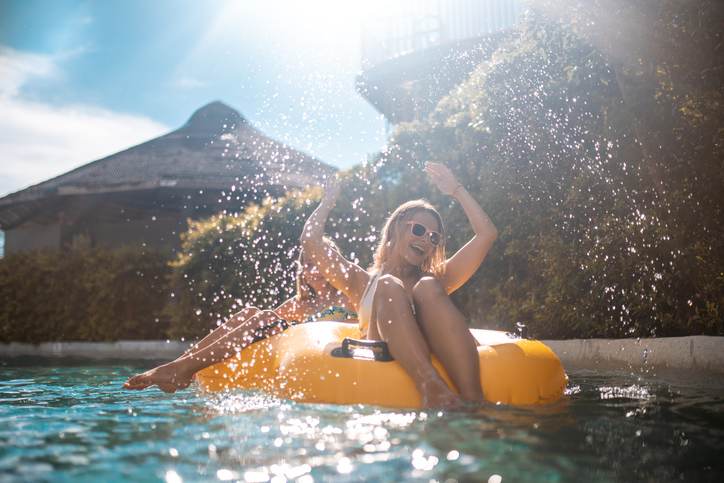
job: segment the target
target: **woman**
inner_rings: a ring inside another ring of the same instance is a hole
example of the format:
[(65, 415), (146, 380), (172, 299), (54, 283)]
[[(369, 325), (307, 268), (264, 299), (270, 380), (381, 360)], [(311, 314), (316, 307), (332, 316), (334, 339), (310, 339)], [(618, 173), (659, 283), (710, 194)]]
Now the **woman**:
[[(431, 181), (441, 192), (454, 198), (460, 203), (474, 231), (474, 237), (449, 259), (445, 259), (445, 232), (441, 217), (431, 205), (422, 200), (411, 201), (397, 208), (384, 224), (372, 268), (367, 271), (326, 247), (322, 240), (325, 223), (339, 193), (339, 187), (333, 183), (328, 187), (320, 204), (307, 221), (302, 234), (302, 249), (317, 264), (328, 281), (356, 304), (361, 331), (368, 339), (387, 341), (390, 351), (412, 378), (421, 395), (423, 406), (458, 406), (466, 402), (477, 403), (483, 401), (477, 345), (463, 317), (448, 296), (465, 283), (477, 270), (497, 237), (497, 230), (487, 215), (446, 166), (436, 163), (428, 163), (425, 169)], [(431, 353), (437, 356), (459, 391), (460, 396), (451, 391), (431, 364)]]
[[(164, 392), (174, 392), (189, 385), (195, 373), (202, 369), (228, 358), (257, 340), (279, 332), (301, 321), (319, 320), (331, 315), (336, 321), (356, 320), (356, 315), (346, 310), (350, 305), (346, 296), (329, 285), (314, 264), (309, 263), (302, 250), (298, 262), (296, 295), (287, 300), (273, 310), (262, 310), (252, 307), (242, 310), (179, 357), (173, 361), (132, 377), (124, 384), (124, 388), (139, 390), (156, 384)], [(338, 249), (331, 240), (325, 238), (322, 242), (329, 252), (338, 253)]]

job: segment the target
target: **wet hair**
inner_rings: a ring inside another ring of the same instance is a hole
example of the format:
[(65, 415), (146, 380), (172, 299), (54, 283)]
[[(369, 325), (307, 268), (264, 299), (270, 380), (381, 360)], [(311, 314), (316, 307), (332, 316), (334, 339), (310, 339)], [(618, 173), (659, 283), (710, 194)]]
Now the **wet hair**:
[(405, 222), (411, 219), (416, 213), (425, 212), (431, 214), (437, 221), (442, 241), (434, 247), (432, 255), (422, 263), (421, 269), (436, 276), (440, 276), (444, 273), (445, 251), (445, 229), (441, 216), (431, 204), (424, 200), (419, 199), (406, 202), (398, 207), (387, 219), (382, 229), (380, 241), (374, 256), (373, 270), (379, 271), (384, 263), (388, 261), (392, 245), (397, 242), (399, 235), (404, 228)]
[[(304, 250), (300, 249), (297, 261), (296, 288), (296, 296), (299, 301), (304, 301), (310, 299), (316, 299), (318, 295), (314, 288), (305, 282), (303, 278), (304, 266)], [(336, 243), (327, 236), (323, 236), (323, 241), (329, 248), (334, 250), (340, 254), (340, 250)]]

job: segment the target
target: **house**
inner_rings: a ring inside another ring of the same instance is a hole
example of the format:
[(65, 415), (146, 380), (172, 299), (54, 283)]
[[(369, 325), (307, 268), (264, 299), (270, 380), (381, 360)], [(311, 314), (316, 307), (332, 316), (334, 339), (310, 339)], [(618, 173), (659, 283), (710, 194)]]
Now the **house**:
[(213, 102), (198, 109), (182, 127), (165, 135), (80, 167), (62, 175), (0, 198), (0, 228), (5, 232), (5, 255), (27, 250), (38, 249), (64, 250), (77, 244), (114, 248), (127, 245), (157, 249), (170, 254), (180, 245), (179, 234), (187, 229), (187, 220), (205, 217), (222, 211), (237, 212), (249, 203), (270, 195), (282, 194), (289, 189), (322, 183), (325, 176), (336, 171), (331, 166), (264, 135), (235, 110), (220, 102)]
[(421, 119), (428, 115), (442, 98), (465, 79), (477, 65), (488, 58), (517, 21), (523, 11), (519, 0), (425, 0), (405, 3), (409, 10), (369, 21), (362, 32), (362, 71), (357, 80), (357, 91), (386, 118), (389, 125)]

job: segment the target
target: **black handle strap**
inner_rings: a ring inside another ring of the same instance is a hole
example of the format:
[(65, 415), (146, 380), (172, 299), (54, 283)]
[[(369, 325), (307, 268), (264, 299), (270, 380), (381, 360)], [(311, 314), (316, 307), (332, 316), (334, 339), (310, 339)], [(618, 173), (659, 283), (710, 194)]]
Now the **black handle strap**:
[(344, 338), (341, 347), (334, 348), (330, 354), (334, 357), (361, 359), (385, 362), (393, 361), (394, 359), (390, 353), (387, 343), (383, 341), (368, 340), (364, 340), (348, 338)]
[(528, 327), (521, 322), (516, 322), (515, 326), (516, 330), (516, 333), (508, 332), (507, 331), (507, 335), (513, 338), (528, 339)]

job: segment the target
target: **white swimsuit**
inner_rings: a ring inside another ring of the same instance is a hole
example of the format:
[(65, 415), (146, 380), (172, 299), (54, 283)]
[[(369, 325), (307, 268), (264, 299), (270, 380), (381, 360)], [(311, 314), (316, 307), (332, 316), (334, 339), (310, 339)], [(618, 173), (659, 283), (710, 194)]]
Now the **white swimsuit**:
[(357, 313), (358, 317), (360, 333), (364, 336), (366, 336), (368, 332), (372, 311), (372, 307), (374, 299), (374, 296), (381, 273), (379, 271), (373, 275), (366, 288), (359, 304)]
[[(379, 271), (373, 275), (364, 292), (358, 307), (357, 313), (359, 324), (359, 330), (363, 337), (367, 337), (368, 332), (371, 320), (373, 303), (375, 294), (379, 279), (383, 274)], [(415, 308), (411, 299), (410, 301), (411, 310), (414, 317), (415, 314)]]

